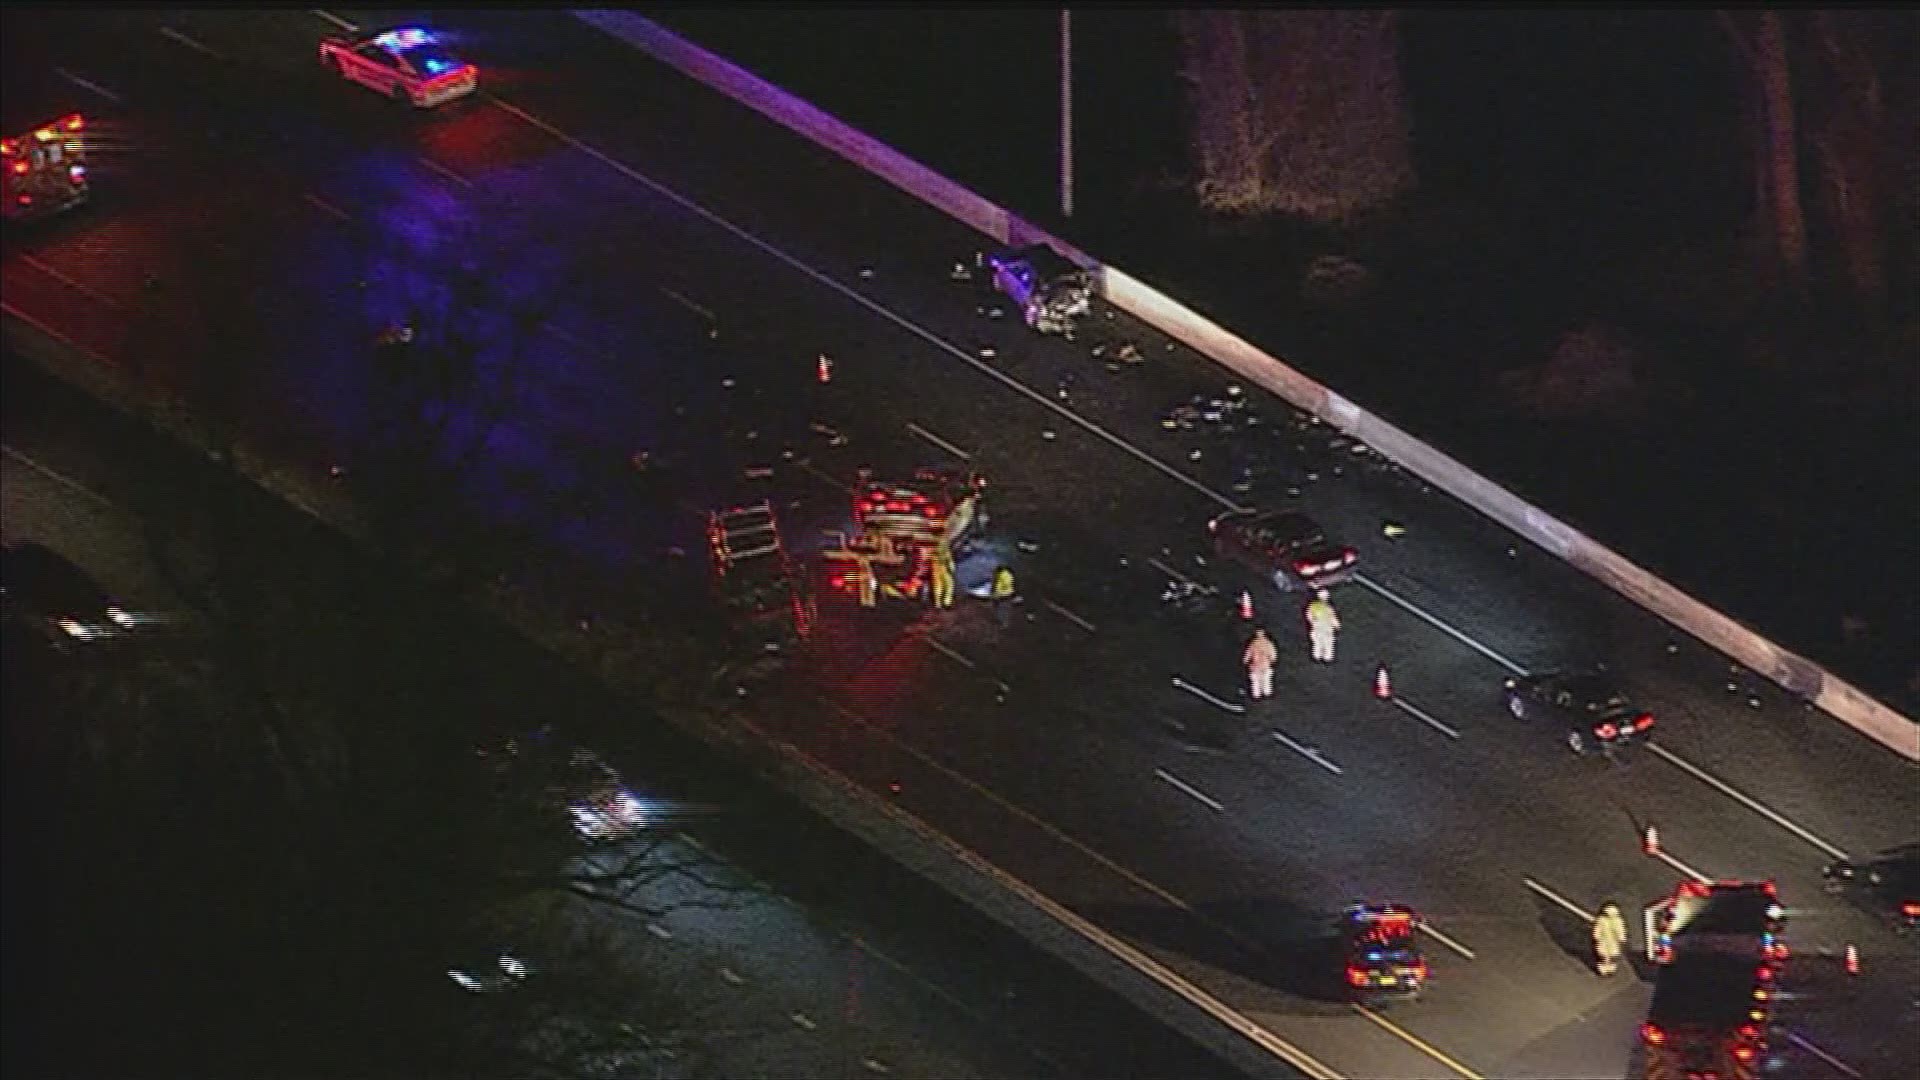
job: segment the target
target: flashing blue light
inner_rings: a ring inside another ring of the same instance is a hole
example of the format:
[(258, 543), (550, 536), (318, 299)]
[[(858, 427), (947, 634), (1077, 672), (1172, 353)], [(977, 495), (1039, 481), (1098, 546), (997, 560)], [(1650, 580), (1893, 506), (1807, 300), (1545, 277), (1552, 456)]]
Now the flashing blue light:
[(373, 38), (375, 44), (387, 49), (402, 50), (434, 42), (433, 36), (429, 31), (419, 28), (403, 28), (386, 31)]
[(435, 58), (430, 58), (424, 61), (424, 68), (429, 75), (438, 75), (452, 69), (454, 65), (447, 61)]

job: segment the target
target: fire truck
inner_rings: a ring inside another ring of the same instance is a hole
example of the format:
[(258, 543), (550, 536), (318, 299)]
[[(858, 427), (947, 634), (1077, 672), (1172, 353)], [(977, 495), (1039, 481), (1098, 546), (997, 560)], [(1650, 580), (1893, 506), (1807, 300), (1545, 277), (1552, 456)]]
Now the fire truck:
[(878, 596), (890, 599), (919, 600), (930, 596), (931, 557), (944, 544), (949, 553), (959, 554), (973, 532), (987, 521), (980, 501), (986, 482), (978, 473), (942, 468), (921, 468), (908, 480), (875, 480), (865, 477), (855, 488), (852, 509), (854, 532), (832, 534), (834, 543), (821, 554), (828, 565), (827, 589), (842, 598), (858, 593), (860, 573), (872, 573)]
[(807, 637), (815, 622), (813, 601), (782, 541), (772, 504), (764, 501), (709, 513), (707, 535), (718, 594), (736, 630), (759, 638), (759, 645), (775, 649)]
[(1658, 967), (1648, 1018), (1641, 1028), (1645, 1080), (1758, 1080), (1766, 1054), (1773, 1002), (1787, 949), (1779, 937), (1785, 918), (1772, 881), (1706, 883), (1689, 880), (1648, 912), (1648, 953)]
[(0, 137), (0, 214), (10, 221), (38, 219), (81, 204), (89, 195), (85, 116), (77, 110), (62, 110), (49, 95), (9, 91), (4, 109), (4, 135)]

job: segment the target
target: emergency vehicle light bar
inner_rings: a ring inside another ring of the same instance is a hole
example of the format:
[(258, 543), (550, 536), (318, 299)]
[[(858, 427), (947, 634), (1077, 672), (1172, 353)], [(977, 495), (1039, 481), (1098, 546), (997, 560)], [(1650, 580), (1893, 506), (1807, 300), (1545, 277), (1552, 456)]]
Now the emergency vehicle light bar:
[(374, 43), (384, 48), (407, 49), (431, 43), (435, 40), (429, 31), (419, 28), (398, 28), (381, 33), (373, 39)]

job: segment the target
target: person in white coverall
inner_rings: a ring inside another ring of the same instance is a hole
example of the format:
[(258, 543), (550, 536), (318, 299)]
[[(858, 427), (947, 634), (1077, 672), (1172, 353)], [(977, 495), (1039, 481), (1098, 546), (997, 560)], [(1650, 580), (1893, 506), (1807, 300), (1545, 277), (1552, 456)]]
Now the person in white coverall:
[(1277, 649), (1263, 629), (1257, 629), (1243, 653), (1243, 662), (1248, 670), (1251, 698), (1257, 700), (1273, 696), (1273, 669), (1278, 656)]
[(1627, 927), (1621, 912), (1616, 904), (1610, 902), (1604, 905), (1593, 925), (1593, 938), (1596, 960), (1596, 972), (1602, 976), (1609, 976), (1615, 973), (1627, 940)]
[(1332, 662), (1334, 658), (1335, 636), (1340, 626), (1340, 621), (1330, 601), (1328, 592), (1323, 589), (1316, 591), (1315, 598), (1306, 606), (1306, 619), (1308, 626), (1312, 659), (1321, 662)]

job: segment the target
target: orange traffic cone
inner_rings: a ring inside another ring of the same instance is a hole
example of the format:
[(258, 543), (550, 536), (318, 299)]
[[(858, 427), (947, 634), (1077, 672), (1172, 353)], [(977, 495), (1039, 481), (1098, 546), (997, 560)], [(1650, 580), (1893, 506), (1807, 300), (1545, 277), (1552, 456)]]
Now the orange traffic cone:
[(1253, 602), (1249, 592), (1243, 590), (1238, 603), (1239, 616), (1243, 620), (1252, 620), (1254, 616)]
[(1643, 853), (1649, 856), (1657, 856), (1660, 852), (1660, 844), (1657, 829), (1650, 824), (1645, 827), (1643, 838)]
[(1846, 972), (1850, 975), (1859, 975), (1861, 967), (1857, 947), (1853, 944), (1848, 944), (1845, 949), (1844, 964)]
[(818, 358), (817, 365), (817, 381), (824, 384), (831, 382), (833, 362), (827, 354), (821, 353)]
[(1385, 665), (1379, 665), (1373, 683), (1373, 693), (1376, 698), (1384, 700), (1392, 697), (1392, 692), (1388, 670)]

